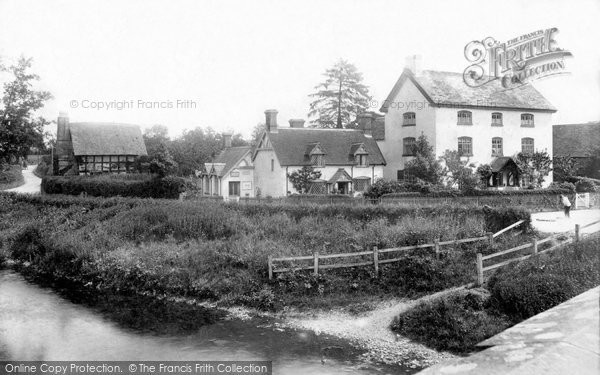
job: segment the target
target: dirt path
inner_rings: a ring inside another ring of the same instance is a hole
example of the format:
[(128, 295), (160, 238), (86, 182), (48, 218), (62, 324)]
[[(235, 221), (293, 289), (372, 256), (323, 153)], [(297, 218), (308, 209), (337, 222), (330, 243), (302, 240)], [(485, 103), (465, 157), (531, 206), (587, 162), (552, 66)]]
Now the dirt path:
[(399, 364), (415, 368), (420, 367), (425, 367), (456, 356), (449, 353), (441, 353), (392, 332), (389, 328), (393, 320), (397, 315), (422, 301), (433, 299), (457, 290), (464, 289), (464, 287), (458, 287), (436, 293), (414, 300), (399, 299), (382, 302), (376, 309), (358, 317), (343, 311), (320, 312), (308, 317), (304, 314), (287, 313), (285, 319), (291, 327), (311, 330), (318, 334), (323, 333), (347, 339), (357, 346), (368, 349), (364, 359), (391, 364)]
[(28, 168), (22, 171), (25, 182), (24, 184), (18, 187), (12, 189), (4, 190), (8, 192), (13, 192), (31, 194), (39, 194), (41, 185), (41, 179), (34, 175), (33, 172), (36, 166), (31, 164)]

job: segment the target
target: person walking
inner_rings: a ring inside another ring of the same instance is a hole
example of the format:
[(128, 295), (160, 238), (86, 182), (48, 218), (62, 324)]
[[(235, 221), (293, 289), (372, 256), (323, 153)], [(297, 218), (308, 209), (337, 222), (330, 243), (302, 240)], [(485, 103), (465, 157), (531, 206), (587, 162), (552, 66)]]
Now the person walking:
[(561, 195), (561, 201), (564, 209), (564, 213), (565, 217), (570, 218), (570, 214), (571, 204), (567, 196), (565, 195)]

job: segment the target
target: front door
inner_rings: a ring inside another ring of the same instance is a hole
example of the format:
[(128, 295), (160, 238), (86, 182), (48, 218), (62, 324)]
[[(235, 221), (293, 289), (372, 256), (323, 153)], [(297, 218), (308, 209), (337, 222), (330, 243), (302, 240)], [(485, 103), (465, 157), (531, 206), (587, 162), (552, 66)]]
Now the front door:
[(240, 183), (239, 181), (237, 182), (229, 182), (229, 196), (240, 196)]
[(337, 183), (338, 187), (338, 190), (340, 194), (348, 194), (349, 192), (349, 182), (339, 182)]

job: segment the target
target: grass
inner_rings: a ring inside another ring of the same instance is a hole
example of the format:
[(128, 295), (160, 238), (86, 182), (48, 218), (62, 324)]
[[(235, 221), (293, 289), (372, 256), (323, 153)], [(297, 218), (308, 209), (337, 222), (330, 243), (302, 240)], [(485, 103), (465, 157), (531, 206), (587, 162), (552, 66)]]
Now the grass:
[(385, 296), (416, 296), (471, 281), (474, 274), (475, 253), (483, 244), (448, 248), (439, 260), (424, 250), (404, 253), (403, 261), (381, 266), (381, 276), (377, 278), (370, 267), (327, 270), (317, 276), (304, 272), (280, 274), (273, 282), (267, 279), (267, 257), (307, 255), (317, 250), (322, 254), (356, 252), (376, 246), (381, 248), (429, 243), (438, 237), (442, 240), (480, 236), (491, 228), (505, 226), (526, 214), (519, 210), (478, 210), (455, 207), (410, 207), (266, 204), (262, 205), (229, 205), (220, 203), (120, 198), (107, 199), (51, 196), (22, 196), (0, 194), (0, 247), (5, 254), (15, 259), (32, 262), (31, 271), (54, 279), (59, 278), (110, 290), (164, 294), (216, 300), (223, 304), (241, 304), (264, 309), (276, 309), (286, 305), (328, 308), (332, 306), (363, 302), (367, 299)]
[(0, 190), (11, 189), (20, 186), (24, 184), (24, 178), (22, 174), (22, 168), (18, 165), (0, 165)]
[(579, 244), (572, 244), (548, 254), (543, 254), (538, 258), (510, 264), (496, 272), (489, 280), (484, 291), (465, 291), (448, 295), (437, 299), (424, 302), (396, 317), (392, 325), (392, 330), (436, 349), (462, 353), (473, 351), (476, 344), (519, 322), (557, 305), (600, 284), (600, 259), (597, 252), (600, 245), (600, 235), (585, 240)]

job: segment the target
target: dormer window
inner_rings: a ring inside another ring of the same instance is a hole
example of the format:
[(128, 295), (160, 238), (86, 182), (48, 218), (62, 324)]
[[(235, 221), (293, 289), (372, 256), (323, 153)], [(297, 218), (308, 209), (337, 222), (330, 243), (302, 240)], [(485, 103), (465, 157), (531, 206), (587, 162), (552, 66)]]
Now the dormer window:
[(472, 125), (472, 113), (469, 111), (458, 111), (457, 116), (457, 124), (460, 125)]
[(323, 154), (315, 154), (311, 155), (311, 165), (317, 167), (323, 167), (324, 165), (324, 161)]
[(525, 113), (523, 114), (521, 114), (521, 126), (524, 127), (534, 127), (534, 116), (533, 114)]
[(403, 114), (403, 126), (415, 126), (416, 124), (416, 114), (413, 112), (407, 112)]
[(495, 112), (493, 113), (492, 114), (491, 125), (494, 126), (503, 126), (502, 117), (502, 113)]
[(366, 167), (367, 165), (367, 155), (365, 154), (357, 154), (355, 157), (356, 162), (357, 166), (362, 167)]

